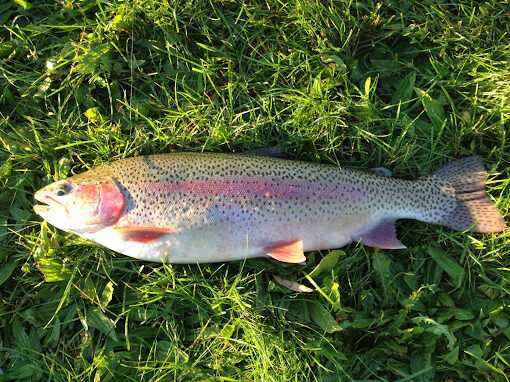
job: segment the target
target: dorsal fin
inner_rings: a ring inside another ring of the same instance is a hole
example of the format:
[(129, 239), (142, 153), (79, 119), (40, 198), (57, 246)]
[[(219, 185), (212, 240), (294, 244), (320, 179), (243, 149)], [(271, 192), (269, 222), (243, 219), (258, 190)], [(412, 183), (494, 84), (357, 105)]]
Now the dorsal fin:
[(387, 177), (392, 177), (393, 173), (391, 170), (385, 167), (375, 167), (371, 169), (374, 173), (380, 176)]
[(273, 146), (271, 147), (267, 147), (249, 150), (239, 153), (239, 155), (248, 155), (265, 156), (284, 159), (288, 157), (288, 155), (285, 149), (281, 147), (277, 146)]

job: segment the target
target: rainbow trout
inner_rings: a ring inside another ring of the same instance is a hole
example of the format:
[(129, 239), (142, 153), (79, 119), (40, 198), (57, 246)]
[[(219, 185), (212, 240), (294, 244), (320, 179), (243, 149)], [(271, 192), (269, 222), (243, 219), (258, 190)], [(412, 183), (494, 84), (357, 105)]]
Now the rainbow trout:
[(54, 226), (101, 244), (122, 254), (143, 260), (179, 263), (218, 262), (265, 256), (292, 263), (303, 263), (305, 251), (338, 248), (359, 240), (369, 246), (387, 249), (406, 248), (396, 237), (395, 224), (396, 219), (413, 219), (445, 226), (455, 230), (487, 233), (504, 231), (506, 222), (485, 194), (484, 185), (486, 174), (481, 157), (473, 156), (448, 163), (430, 176), (416, 181), (402, 180), (366, 172), (344, 169), (331, 165), (301, 162), (265, 156), (206, 153), (170, 153), (119, 160), (51, 184), (35, 193), (35, 199), (42, 203), (34, 206), (34, 211)]

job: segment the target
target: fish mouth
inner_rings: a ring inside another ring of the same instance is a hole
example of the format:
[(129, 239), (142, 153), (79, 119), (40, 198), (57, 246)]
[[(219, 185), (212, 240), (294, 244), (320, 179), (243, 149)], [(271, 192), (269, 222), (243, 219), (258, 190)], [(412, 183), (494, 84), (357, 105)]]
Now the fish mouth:
[(47, 213), (50, 211), (51, 207), (48, 205), (47, 205), (38, 204), (33, 206), (33, 210), (38, 214)]
[(47, 214), (51, 212), (60, 213), (64, 212), (69, 217), (69, 213), (65, 205), (59, 202), (52, 197), (46, 192), (39, 191), (33, 197), (42, 204), (37, 204), (33, 206), (33, 210), (38, 214), (42, 216), (43, 214)]

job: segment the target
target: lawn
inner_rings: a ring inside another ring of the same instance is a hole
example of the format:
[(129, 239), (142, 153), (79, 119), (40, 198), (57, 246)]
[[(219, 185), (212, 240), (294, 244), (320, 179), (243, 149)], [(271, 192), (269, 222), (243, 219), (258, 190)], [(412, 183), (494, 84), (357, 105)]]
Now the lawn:
[[(292, 158), (355, 168), (389, 167), (397, 178), (418, 179), (450, 160), (473, 154), (484, 156), (488, 170), (487, 189), (503, 215), (510, 212), (510, 5), (508, 1), (444, 1), (439, 0), (239, 1), (4, 0), (0, 4), (0, 381), (509, 381), (510, 371), (510, 232), (497, 235), (463, 233), (410, 220), (398, 222), (398, 235), (408, 250), (381, 250), (353, 244), (338, 251), (309, 253), (306, 268), (262, 259), (222, 264), (166, 265), (135, 261), (46, 224), (32, 211), (34, 191), (47, 184), (109, 161), (136, 155), (177, 151), (239, 152), (261, 147), (282, 146)], [(273, 275), (318, 289), (313, 293), (296, 293), (274, 282)]]

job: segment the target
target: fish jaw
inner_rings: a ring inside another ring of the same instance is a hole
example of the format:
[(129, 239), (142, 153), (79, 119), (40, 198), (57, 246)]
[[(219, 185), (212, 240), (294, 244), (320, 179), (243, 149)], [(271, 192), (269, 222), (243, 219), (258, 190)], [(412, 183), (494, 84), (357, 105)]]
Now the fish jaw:
[(64, 204), (58, 201), (53, 197), (53, 193), (44, 188), (34, 193), (34, 198), (41, 203), (33, 206), (34, 211), (45, 220), (56, 227), (69, 232), (68, 224), (70, 217), (69, 211)]

